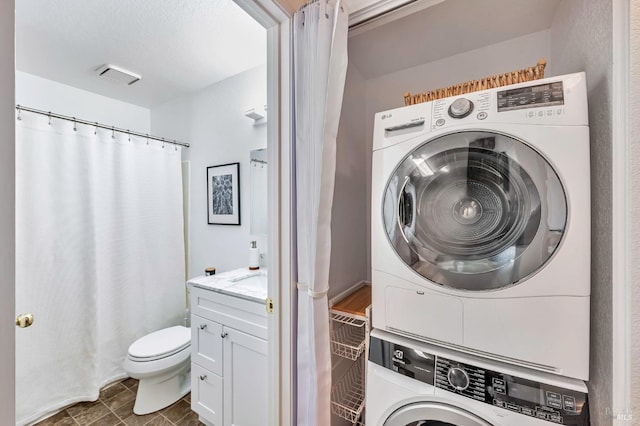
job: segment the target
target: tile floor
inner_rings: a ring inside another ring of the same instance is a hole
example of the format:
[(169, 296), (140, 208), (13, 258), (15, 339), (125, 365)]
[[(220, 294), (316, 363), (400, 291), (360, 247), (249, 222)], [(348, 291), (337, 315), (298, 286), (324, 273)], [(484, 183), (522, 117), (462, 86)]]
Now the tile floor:
[(36, 424), (36, 426), (113, 426), (117, 425), (138, 426), (194, 426), (203, 425), (198, 419), (198, 415), (190, 410), (190, 394), (174, 404), (156, 413), (140, 416), (133, 414), (133, 408), (138, 381), (130, 378), (120, 382), (112, 384), (101, 390), (98, 401), (92, 402), (83, 402), (69, 407), (57, 414)]

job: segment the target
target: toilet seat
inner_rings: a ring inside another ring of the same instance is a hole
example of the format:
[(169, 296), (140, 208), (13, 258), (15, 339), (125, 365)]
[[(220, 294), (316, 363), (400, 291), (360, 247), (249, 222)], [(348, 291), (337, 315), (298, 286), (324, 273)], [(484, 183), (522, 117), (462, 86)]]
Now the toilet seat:
[(175, 326), (154, 332), (137, 340), (129, 347), (128, 354), (128, 358), (137, 362), (147, 362), (166, 358), (176, 354), (190, 347), (191, 341), (191, 334), (190, 329), (182, 326)]

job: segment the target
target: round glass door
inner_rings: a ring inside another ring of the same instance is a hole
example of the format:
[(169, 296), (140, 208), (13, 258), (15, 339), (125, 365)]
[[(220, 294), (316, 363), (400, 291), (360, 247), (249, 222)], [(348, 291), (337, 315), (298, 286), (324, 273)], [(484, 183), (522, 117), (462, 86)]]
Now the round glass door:
[(423, 402), (405, 406), (392, 413), (384, 423), (384, 426), (493, 426), (479, 417), (454, 406), (438, 403)]
[(435, 283), (460, 290), (481, 291), (501, 288), (520, 282), (540, 269), (551, 257), (561, 242), (567, 219), (567, 203), (563, 187), (555, 171), (540, 154), (521, 141), (510, 136), (492, 132), (469, 131), (445, 135), (422, 144), (403, 159), (388, 182), (384, 195), (383, 210), (384, 227), (390, 242), (401, 259), (417, 273)]

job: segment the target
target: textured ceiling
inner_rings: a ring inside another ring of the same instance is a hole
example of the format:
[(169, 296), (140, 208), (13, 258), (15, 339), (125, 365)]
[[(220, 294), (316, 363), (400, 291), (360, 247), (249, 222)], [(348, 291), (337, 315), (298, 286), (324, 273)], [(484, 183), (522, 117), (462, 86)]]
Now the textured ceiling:
[(443, 2), (381, 26), (369, 25), (373, 29), (360, 28), (352, 32), (349, 42), (349, 59), (367, 80), (386, 74), (426, 63), (549, 28), (560, 0), (447, 0)]
[[(138, 105), (148, 107), (200, 89), (248, 69), (266, 63), (266, 31), (231, 0), (21, 0), (16, 2), (16, 65), (18, 70)], [(142, 75), (142, 80), (131, 86), (122, 86), (96, 78), (95, 70), (104, 63), (115, 65)]]

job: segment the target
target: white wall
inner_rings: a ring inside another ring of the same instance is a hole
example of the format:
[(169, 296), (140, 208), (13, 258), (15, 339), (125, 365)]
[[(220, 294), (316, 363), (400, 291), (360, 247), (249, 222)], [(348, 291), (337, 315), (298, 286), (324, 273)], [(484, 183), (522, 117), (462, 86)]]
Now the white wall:
[(632, 291), (631, 308), (630, 341), (632, 346), (630, 355), (631, 369), (631, 411), (636, 422), (640, 420), (640, 262), (636, 261), (640, 258), (640, 108), (640, 2), (631, 1), (630, 32), (631, 36), (630, 43), (631, 60), (630, 67), (630, 80), (631, 88), (629, 96), (631, 110), (628, 115), (631, 119), (628, 125), (631, 135), (631, 146), (630, 167), (632, 187), (630, 196), (632, 233), (630, 239), (632, 246), (632, 250), (630, 258), (632, 263), (631, 278)]
[(367, 83), (369, 128), (373, 129), (373, 113), (404, 106), (404, 92), (418, 93), (474, 79), (478, 79), (491, 75), (528, 67), (535, 65), (540, 58), (549, 58), (549, 31), (541, 31), (456, 55), (368, 80)]
[[(245, 110), (265, 105), (267, 96), (266, 67), (262, 66), (237, 75), (208, 87), (196, 93), (151, 108), (151, 131), (167, 137), (180, 139), (190, 143), (191, 147), (183, 151), (183, 158), (191, 162), (191, 171), (189, 276), (203, 275), (206, 267), (215, 266), (219, 272), (248, 266), (249, 243), (252, 239), (250, 232), (249, 162), (251, 150), (267, 147), (267, 125), (254, 125), (254, 121), (244, 116)], [(241, 206), (241, 226), (221, 225), (208, 225), (207, 217), (206, 167), (234, 162), (240, 162)], [(261, 252), (267, 251), (266, 239), (260, 237), (258, 244)]]
[(150, 133), (150, 110), (146, 108), (127, 103), (33, 75), (18, 71), (16, 75), (16, 99), (17, 103), (24, 106), (88, 120), (143, 133)]
[(591, 331), (591, 367), (589, 384), (592, 422), (598, 425), (612, 424), (609, 412), (612, 402), (612, 262), (611, 215), (612, 189), (611, 185), (612, 141), (611, 121), (612, 77), (612, 4), (610, 0), (566, 0), (560, 4), (551, 28), (551, 52), (550, 61), (556, 74), (585, 71), (587, 76), (591, 146), (592, 248)]
[(330, 273), (329, 277), (330, 283), (329, 298), (342, 292), (354, 284), (366, 279), (368, 275), (368, 243), (370, 212), (366, 209), (368, 194), (368, 179), (367, 168), (364, 160), (370, 145), (366, 139), (364, 106), (366, 102), (366, 91), (365, 80), (354, 66), (350, 65), (347, 72), (343, 102), (337, 138), (337, 158), (331, 229), (332, 235), (332, 243)]
[(15, 377), (14, 366), (15, 352), (14, 348), (15, 316), (14, 300), (15, 290), (14, 284), (15, 274), (15, 173), (14, 167), (15, 149), (15, 128), (14, 119), (15, 115), (14, 76), (14, 16), (15, 4), (13, 0), (0, 2), (0, 136), (0, 206), (0, 292), (2, 296), (0, 300), (0, 411), (3, 423), (9, 425), (15, 423)]

